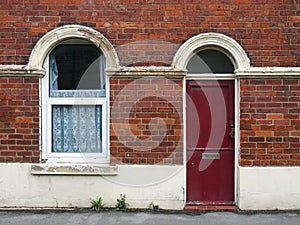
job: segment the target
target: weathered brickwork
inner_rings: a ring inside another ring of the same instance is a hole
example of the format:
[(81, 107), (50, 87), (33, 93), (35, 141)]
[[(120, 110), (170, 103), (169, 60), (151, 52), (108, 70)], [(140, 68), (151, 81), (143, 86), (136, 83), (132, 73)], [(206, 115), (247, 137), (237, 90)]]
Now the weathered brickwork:
[(117, 50), (123, 65), (145, 65), (154, 64), (169, 65), (176, 50), (183, 42), (194, 35), (206, 32), (215, 32), (224, 34), (233, 38), (245, 49), (250, 58), (251, 62), (254, 66), (300, 66), (299, 38), (300, 28), (299, 0), (231, 0), (215, 1), (175, 0), (171, 1), (125, 0), (0, 0), (0, 64), (27, 64), (30, 52), (42, 35), (59, 26), (69, 24), (81, 24), (96, 29), (106, 36)]
[(0, 162), (39, 162), (39, 154), (39, 82), (38, 78), (26, 78), (22, 77), (18, 78), (10, 77), (12, 78), (6, 78), (0, 77)]
[[(250, 59), (251, 66), (300, 66), (300, 0), (230, 0), (214, 1), (176, 0), (172, 1), (116, 0), (0, 0), (0, 64), (6, 65), (11, 64), (26, 65), (33, 48), (43, 35), (57, 27), (68, 24), (79, 24), (95, 29), (104, 35), (117, 51), (122, 66), (171, 65), (175, 53), (184, 42), (195, 35), (208, 32), (214, 32), (224, 34), (236, 40), (246, 52)], [(183, 164), (183, 108), (182, 79), (169, 80), (156, 78), (151, 80), (113, 77), (110, 81), (110, 162), (136, 164)], [(300, 166), (300, 104), (300, 84), (297, 79), (273, 79), (241, 80), (240, 124), (241, 132), (240, 166)], [(0, 77), (0, 162), (36, 162), (40, 160), (39, 153), (39, 121), (39, 78), (21, 77), (5, 77)]]
[(111, 161), (121, 163), (148, 164), (183, 164), (183, 136), (182, 103), (182, 80), (170, 80), (159, 78), (134, 80), (132, 79), (117, 79), (115, 78), (110, 80), (111, 98), (110, 150), (111, 152)]
[(241, 80), (241, 87), (240, 120), (241, 140), (240, 164), (244, 166), (300, 166), (300, 119), (299, 115), (300, 111), (300, 87), (299, 80), (295, 79), (268, 79), (266, 80), (260, 79), (258, 80)]

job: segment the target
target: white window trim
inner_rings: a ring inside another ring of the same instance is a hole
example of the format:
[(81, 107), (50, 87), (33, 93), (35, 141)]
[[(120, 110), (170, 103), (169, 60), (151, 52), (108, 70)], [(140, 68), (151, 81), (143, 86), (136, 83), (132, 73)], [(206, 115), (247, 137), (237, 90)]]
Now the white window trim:
[[(41, 81), (41, 92), (42, 112), (41, 110), (42, 118), (42, 159), (48, 162), (76, 163), (109, 163), (110, 159), (109, 142), (109, 115), (108, 111), (109, 89), (109, 80), (107, 76), (106, 83), (106, 97), (98, 98), (93, 97), (89, 98), (69, 98), (49, 97), (49, 54), (44, 62), (44, 68), (46, 68), (46, 73), (45, 77)], [(52, 105), (102, 105), (102, 153), (53, 153), (52, 151), (52, 109)]]
[(189, 74), (189, 72), (186, 76), (186, 79), (189, 80), (231, 80), (235, 79), (235, 74), (233, 73), (223, 74), (213, 73), (209, 73)]

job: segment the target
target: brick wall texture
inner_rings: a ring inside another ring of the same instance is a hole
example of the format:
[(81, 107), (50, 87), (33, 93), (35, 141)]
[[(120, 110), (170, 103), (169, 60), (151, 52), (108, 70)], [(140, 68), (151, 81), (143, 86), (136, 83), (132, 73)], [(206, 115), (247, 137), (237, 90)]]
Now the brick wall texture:
[(38, 94), (39, 86), (39, 78), (13, 78), (15, 77), (8, 78), (0, 77), (0, 162), (38, 162), (40, 158), (39, 153), (39, 92)]
[(138, 80), (130, 79), (110, 79), (111, 100), (110, 139), (111, 162), (119, 163), (150, 164), (183, 164), (183, 139), (182, 90), (182, 79), (178, 80), (168, 81), (167, 79), (155, 78)]
[[(222, 33), (236, 40), (246, 52), (253, 66), (300, 66), (300, 0), (214, 0), (210, 1), (184, 0), (165, 1), (161, 0), (0, 0), (0, 64), (11, 64), (26, 65), (32, 49), (40, 38), (49, 31), (59, 26), (70, 24), (78, 24), (90, 27), (100, 32), (112, 43), (118, 54), (122, 65), (128, 66), (145, 65), (170, 65), (174, 55), (182, 43), (195, 35), (207, 32)], [(183, 125), (182, 116), (183, 112), (182, 79), (174, 79), (171, 85), (160, 79), (156, 79), (133, 85), (126, 95), (119, 97), (124, 88), (136, 80), (129, 78), (112, 78), (110, 82), (110, 106), (111, 110), (110, 129), (110, 149), (112, 162), (135, 164), (183, 164)], [(243, 166), (300, 166), (300, 119), (299, 114), (300, 84), (297, 79), (267, 79), (241, 80), (240, 119), (240, 136), (241, 148), (239, 164)], [(39, 140), (39, 78), (21, 77), (0, 77), (0, 162), (36, 162), (40, 161)], [(159, 128), (164, 123), (165, 135), (157, 147), (155, 144), (160, 137), (160, 133), (153, 135), (155, 128)], [(145, 92), (147, 96), (139, 98), (140, 94)], [(128, 121), (127, 128), (124, 124), (124, 120)], [(112, 104), (117, 99), (117, 106)]]
[(240, 128), (241, 132), (240, 135), (241, 147), (240, 162), (242, 166), (276, 166), (280, 165), (289, 166), (300, 166), (300, 145), (299, 141), (300, 135), (300, 85), (299, 80), (287, 79), (274, 79), (266, 80), (260, 79), (258, 80), (241, 80), (241, 87), (240, 119), (241, 117)]
[[(299, 34), (300, 28), (300, 8), (299, 0), (214, 0), (210, 1), (190, 0), (174, 0), (170, 1), (160, 0), (151, 1), (146, 0), (7, 0), (0, 0), (0, 64), (27, 64), (29, 55), (33, 47), (40, 37), (50, 30), (59, 26), (67, 24), (80, 24), (88, 26), (97, 30), (107, 37), (119, 53), (122, 64), (126, 65), (153, 64), (170, 64), (173, 56), (178, 47), (187, 39), (197, 34), (207, 32), (215, 32), (222, 33), (235, 39), (245, 50), (254, 66), (300, 66)], [(153, 43), (150, 48), (148, 42)]]

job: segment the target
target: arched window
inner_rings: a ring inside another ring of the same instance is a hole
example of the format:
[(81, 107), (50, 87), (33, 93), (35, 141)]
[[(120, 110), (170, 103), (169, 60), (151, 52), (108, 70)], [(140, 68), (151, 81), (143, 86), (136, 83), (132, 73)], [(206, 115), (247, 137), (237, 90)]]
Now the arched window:
[(32, 68), (39, 68), (45, 72), (45, 76), (41, 79), (41, 133), (42, 159), (55, 162), (75, 162), (83, 163), (92, 162), (109, 163), (109, 123), (108, 118), (109, 80), (104, 72), (106, 68), (113, 70), (119, 67), (119, 60), (115, 50), (109, 41), (99, 32), (91, 28), (79, 25), (66, 25), (52, 30), (45, 34), (37, 43), (33, 49), (30, 56), (28, 65)]
[(207, 49), (198, 52), (191, 58), (187, 65), (187, 69), (189, 74), (233, 74), (235, 69), (234, 70), (234, 66), (229, 58), (223, 52), (216, 50), (211, 49)]
[(43, 123), (43, 146), (44, 148), (43, 155), (45, 159), (58, 161), (74, 161), (81, 162), (100, 161), (107, 160), (108, 156), (107, 147), (107, 131), (108, 81), (105, 74), (105, 68), (106, 64), (104, 55), (95, 45), (86, 40), (76, 38), (63, 41), (50, 51), (44, 63), (46, 74), (42, 81), (42, 95), (43, 103), (42, 107)]

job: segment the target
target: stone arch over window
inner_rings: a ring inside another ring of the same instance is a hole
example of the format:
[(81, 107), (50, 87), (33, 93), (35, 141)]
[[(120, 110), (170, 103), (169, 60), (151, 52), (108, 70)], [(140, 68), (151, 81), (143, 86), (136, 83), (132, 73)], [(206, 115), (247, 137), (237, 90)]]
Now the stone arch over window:
[(250, 69), (250, 61), (247, 55), (241, 46), (233, 39), (225, 35), (217, 33), (203, 33), (205, 34), (200, 34), (191, 38), (184, 43), (178, 50), (173, 59), (172, 67), (181, 70), (186, 69), (189, 62), (192, 57), (199, 52), (204, 50), (211, 49), (219, 51), (226, 55), (231, 61), (233, 65), (235, 70), (240, 69)]
[(49, 162), (67, 162), (84, 163), (88, 162), (109, 163), (109, 139), (108, 135), (109, 125), (108, 119), (109, 109), (109, 80), (106, 76), (105, 70), (118, 68), (119, 64), (118, 57), (113, 47), (107, 39), (101, 34), (93, 29), (78, 25), (69, 25), (54, 29), (41, 38), (32, 51), (29, 61), (29, 67), (34, 68), (43, 68), (45, 72), (45, 76), (41, 79), (41, 105), (42, 159), (49, 160)]
[(33, 49), (30, 56), (28, 64), (30, 68), (42, 68), (45, 60), (50, 51), (62, 42), (69, 39), (80, 39), (88, 41), (92, 43), (102, 51), (106, 59), (106, 68), (114, 69), (119, 67), (119, 59), (117, 54), (111, 43), (109, 42), (107, 38), (97, 31), (91, 28), (80, 25), (67, 25), (65, 26), (59, 27), (45, 34), (37, 43)]

